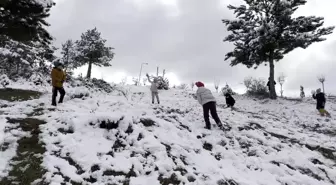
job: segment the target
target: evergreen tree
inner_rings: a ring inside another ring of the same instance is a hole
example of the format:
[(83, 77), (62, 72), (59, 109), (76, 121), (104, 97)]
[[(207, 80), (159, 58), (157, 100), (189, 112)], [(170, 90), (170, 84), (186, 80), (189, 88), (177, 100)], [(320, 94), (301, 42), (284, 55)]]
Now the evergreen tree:
[(0, 34), (3, 40), (5, 38), (10, 39), (21, 42), (30, 42), (28, 41), (40, 42), (44, 44), (48, 44), (52, 41), (52, 37), (45, 28), (45, 26), (49, 26), (45, 19), (49, 16), (49, 12), (51, 7), (55, 4), (51, 1), (45, 2), (41, 2), (33, 0), (0, 0)]
[(260, 64), (264, 63), (269, 64), (270, 70), (269, 76), (270, 78), (270, 98), (276, 99), (274, 79), (274, 62), (282, 59), (284, 55), (292, 51), (297, 48), (306, 48), (314, 42), (320, 42), (327, 39), (321, 37), (332, 33), (334, 27), (320, 28), (324, 23), (324, 17), (306, 16), (293, 17), (294, 12), (301, 6), (306, 4), (307, 0), (244, 0), (246, 5), (235, 6), (229, 5), (228, 8), (234, 11), (237, 20), (223, 20), (223, 23), (227, 26), (227, 30), (231, 32), (223, 41), (233, 42), (235, 47), (234, 50), (226, 54), (225, 60), (231, 59), (231, 66), (242, 64), (247, 66), (248, 68), (253, 67), (257, 68)]
[(13, 79), (21, 77), (26, 78), (30, 78), (35, 73), (47, 72), (48, 67), (45, 63), (46, 60), (52, 60), (55, 56), (54, 54), (55, 48), (51, 46), (52, 36), (46, 31), (45, 27), (50, 25), (45, 20), (49, 15), (50, 8), (55, 4), (51, 1), (19, 0), (2, 0), (0, 3), (0, 64), (3, 69), (9, 78)]
[(83, 66), (84, 65), (88, 65), (87, 78), (91, 78), (92, 65), (95, 65), (100, 67), (102, 66), (106, 67), (111, 66), (110, 62), (113, 58), (114, 57), (114, 53), (112, 51), (113, 48), (109, 47), (106, 46), (106, 40), (101, 38), (101, 34), (102, 33), (98, 32), (97, 28), (95, 28), (87, 31), (81, 35), (81, 40), (76, 41), (76, 45), (78, 53), (76, 57), (77, 65), (78, 63), (77, 67)]
[(76, 51), (75, 44), (72, 40), (68, 40), (63, 44), (62, 45), (62, 49), (61, 53), (63, 56), (62, 55), (62, 60), (64, 64), (66, 69), (72, 70), (76, 68), (78, 64), (77, 64), (75, 59), (76, 55)]

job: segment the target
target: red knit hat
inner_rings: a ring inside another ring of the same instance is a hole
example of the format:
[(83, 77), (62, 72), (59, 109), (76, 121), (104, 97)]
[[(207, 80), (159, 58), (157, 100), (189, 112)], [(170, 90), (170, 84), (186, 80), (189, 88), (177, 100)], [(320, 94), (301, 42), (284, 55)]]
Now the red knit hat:
[(198, 87), (204, 87), (204, 84), (203, 83), (199, 81), (200, 82), (196, 82), (195, 85)]

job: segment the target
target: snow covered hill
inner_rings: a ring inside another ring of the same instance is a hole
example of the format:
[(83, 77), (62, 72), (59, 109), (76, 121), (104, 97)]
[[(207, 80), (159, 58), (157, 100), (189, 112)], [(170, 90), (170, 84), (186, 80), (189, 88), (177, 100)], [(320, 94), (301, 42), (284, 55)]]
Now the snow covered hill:
[[(202, 109), (188, 92), (173, 90), (160, 92), (161, 105), (151, 105), (148, 88), (125, 87), (125, 94), (116, 92), (109, 94), (91, 92), (80, 88), (68, 89), (68, 95), (64, 103), (55, 109), (49, 105), (51, 94), (47, 93), (36, 99), (19, 102), (0, 101), (0, 179), (0, 184), (10, 184), (16, 182), (20, 184), (56, 184), (133, 185), (187, 184), (201, 185), (327, 185), (336, 183), (336, 119), (321, 118), (317, 113), (313, 101), (281, 100), (258, 100), (236, 95), (237, 111), (223, 108), (226, 100), (222, 97), (217, 97), (219, 115), (223, 122), (231, 125), (232, 130), (227, 132), (220, 131), (215, 127), (210, 131), (204, 129)], [(332, 114), (336, 111), (336, 105), (329, 102), (327, 106)]]

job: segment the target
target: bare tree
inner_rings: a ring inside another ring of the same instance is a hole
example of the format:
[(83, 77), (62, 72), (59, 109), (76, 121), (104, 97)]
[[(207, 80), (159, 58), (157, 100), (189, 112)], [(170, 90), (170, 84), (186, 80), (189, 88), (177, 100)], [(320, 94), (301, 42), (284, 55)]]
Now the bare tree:
[(122, 85), (126, 85), (127, 81), (127, 77), (125, 76), (126, 77), (122, 78), (120, 84)]
[(183, 83), (176, 88), (183, 90), (187, 90), (188, 89), (188, 85), (184, 83)]
[(147, 76), (146, 78), (143, 78), (143, 83), (145, 87), (148, 80)]
[(193, 83), (192, 81), (191, 84), (190, 83), (191, 86), (192, 91), (193, 90), (195, 85), (194, 81)]
[(214, 84), (217, 94), (219, 89), (220, 80), (215, 78), (214, 80)]
[(134, 77), (133, 76), (132, 80), (135, 86), (138, 86), (139, 84), (139, 79)]
[(253, 79), (250, 75), (248, 78), (247, 76), (244, 80), (244, 84), (247, 90), (248, 91), (251, 86), (253, 82)]
[(323, 75), (321, 75), (317, 77), (319, 82), (322, 84), (323, 92), (324, 94), (325, 92), (324, 84), (325, 80), (325, 76)]
[(280, 93), (281, 93), (281, 97), (283, 97), (283, 91), (284, 93), (283, 89), (283, 85), (285, 81), (286, 76), (282, 73), (282, 74), (279, 75), (277, 79), (277, 80), (279, 83), (281, 88)]

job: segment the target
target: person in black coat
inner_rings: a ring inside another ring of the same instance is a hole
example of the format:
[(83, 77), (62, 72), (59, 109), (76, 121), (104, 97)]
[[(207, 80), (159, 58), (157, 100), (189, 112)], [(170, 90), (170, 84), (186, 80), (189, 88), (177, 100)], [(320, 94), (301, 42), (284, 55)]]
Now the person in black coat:
[(231, 96), (232, 95), (228, 93), (224, 93), (226, 94), (224, 95), (226, 99), (226, 101), (227, 107), (231, 107), (233, 110), (234, 103), (235, 105), (235, 99)]
[(317, 89), (316, 92), (317, 93), (313, 92), (312, 93), (312, 97), (317, 100), (316, 109), (320, 112), (321, 116), (330, 116), (329, 111), (328, 113), (325, 109), (325, 105), (326, 101), (325, 95), (322, 91), (321, 93), (321, 89)]
[[(267, 85), (270, 92), (270, 77), (267, 83)], [(274, 85), (276, 85), (276, 82), (274, 80)]]

